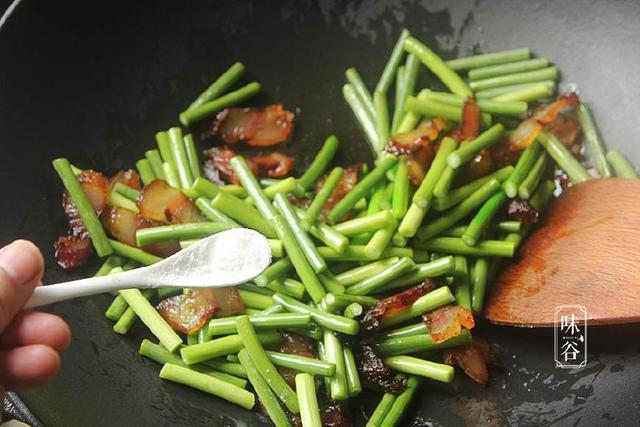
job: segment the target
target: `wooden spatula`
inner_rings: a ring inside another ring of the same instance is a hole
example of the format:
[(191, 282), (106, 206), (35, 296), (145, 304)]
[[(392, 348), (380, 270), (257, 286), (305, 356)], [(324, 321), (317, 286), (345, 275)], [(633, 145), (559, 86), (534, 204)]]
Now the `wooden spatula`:
[(578, 304), (586, 307), (588, 321), (592, 324), (616, 324), (640, 321), (640, 180), (615, 178), (604, 180), (591, 180), (568, 190), (551, 205), (542, 224), (526, 241), (520, 249), (519, 257), (503, 271), (489, 291), (484, 317), (495, 323), (523, 326), (553, 326), (555, 308), (562, 304)]

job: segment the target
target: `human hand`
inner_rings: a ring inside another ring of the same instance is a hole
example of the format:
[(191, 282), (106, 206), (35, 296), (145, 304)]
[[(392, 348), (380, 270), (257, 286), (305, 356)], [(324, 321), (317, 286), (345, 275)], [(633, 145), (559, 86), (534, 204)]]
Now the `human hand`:
[(69, 328), (63, 319), (52, 314), (32, 311), (20, 311), (32, 294), (36, 286), (40, 285), (43, 274), (44, 262), (41, 253), (30, 241), (18, 240), (0, 249), (0, 401), (2, 397), (3, 388), (7, 390), (16, 390), (41, 384), (50, 380), (58, 370), (60, 363), (60, 352), (68, 346), (71, 336)]

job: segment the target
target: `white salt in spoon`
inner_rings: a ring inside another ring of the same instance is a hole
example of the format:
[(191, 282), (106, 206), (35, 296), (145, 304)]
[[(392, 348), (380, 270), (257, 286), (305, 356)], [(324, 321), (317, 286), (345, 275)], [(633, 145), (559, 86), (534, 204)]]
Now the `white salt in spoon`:
[(247, 282), (261, 273), (271, 263), (271, 251), (267, 238), (255, 231), (241, 228), (236, 228), (210, 236), (167, 258), (152, 265), (116, 274), (71, 281), (37, 288), (24, 308), (31, 308), (79, 297), (132, 288), (143, 289), (165, 287), (216, 287), (231, 286)]

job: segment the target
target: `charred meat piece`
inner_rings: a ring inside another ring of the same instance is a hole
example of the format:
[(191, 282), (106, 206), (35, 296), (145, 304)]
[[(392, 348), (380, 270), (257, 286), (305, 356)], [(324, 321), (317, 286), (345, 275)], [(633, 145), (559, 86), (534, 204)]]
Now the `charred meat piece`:
[(309, 338), (305, 336), (287, 331), (283, 331), (281, 334), (280, 350), (279, 351), (283, 353), (315, 358), (316, 357), (315, 342)]
[[(84, 170), (77, 177), (95, 212), (99, 215), (106, 205), (108, 201), (109, 193), (109, 180), (102, 174), (93, 170)], [(62, 194), (62, 205), (68, 220), (71, 235), (80, 237), (87, 236), (87, 231), (76, 207), (66, 191)]]
[(54, 244), (55, 256), (58, 264), (65, 270), (71, 270), (82, 266), (88, 259), (92, 252), (92, 244), (89, 237), (63, 236), (58, 238)]
[[(239, 182), (230, 164), (230, 160), (238, 154), (233, 150), (226, 147), (220, 148), (214, 147), (203, 152), (204, 158), (204, 173), (207, 178), (213, 182), (222, 185), (226, 183), (238, 184)], [(246, 157), (246, 160), (254, 175), (259, 177), (266, 176), (274, 178), (283, 177), (289, 174), (294, 169), (294, 159), (280, 152), (271, 152), (271, 153), (255, 155)]]
[[(77, 268), (83, 265), (92, 253), (92, 244), (85, 226), (77, 208), (66, 190), (62, 195), (62, 205), (69, 224), (69, 236), (60, 236), (54, 244), (55, 254), (56, 259), (59, 265), (66, 270)], [(84, 170), (76, 177), (90, 202), (93, 209), (98, 216), (107, 205), (109, 193), (109, 180), (102, 174), (93, 170)]]
[(581, 127), (579, 121), (574, 117), (563, 115), (559, 115), (557, 118), (545, 126), (545, 130), (546, 130), (554, 134), (566, 147), (571, 148), (575, 146), (574, 144), (581, 132)]
[(531, 117), (520, 123), (520, 125), (511, 133), (509, 140), (511, 149), (515, 151), (520, 151), (524, 149), (533, 142), (543, 128), (543, 126), (538, 121)]
[[(279, 350), (281, 353), (297, 355), (312, 358), (317, 358), (315, 350), (315, 342), (309, 338), (292, 332), (284, 331), (280, 334), (282, 338)], [(295, 376), (300, 372), (296, 370), (288, 368), (279, 367), (278, 370), (289, 385), (293, 388), (295, 388)]]
[[(163, 223), (151, 220), (124, 208), (112, 206), (108, 206), (103, 212), (101, 216), (103, 222), (109, 234), (117, 240), (130, 246), (137, 247), (136, 235), (136, 231), (140, 229), (162, 225)], [(174, 254), (180, 250), (179, 241), (165, 241), (143, 246), (142, 249), (146, 251), (162, 257), (167, 257)]]
[(428, 169), (435, 154), (435, 148), (434, 143), (440, 135), (440, 134), (448, 125), (448, 121), (441, 119), (434, 119), (409, 132), (393, 135), (387, 145), (385, 146), (384, 151), (395, 155), (408, 155), (407, 166), (410, 178), (414, 185), (419, 185)]
[(291, 194), (287, 194), (287, 199), (295, 206), (301, 209), (307, 210), (310, 205), (312, 201), (312, 200), (305, 198), (299, 198), (294, 195), (290, 193)]
[(396, 155), (408, 155), (412, 154), (421, 147), (427, 146), (437, 139), (441, 131), (448, 126), (448, 121), (441, 119), (434, 119), (421, 125), (415, 129), (408, 132), (393, 135), (390, 140), (384, 148), (384, 152)]
[(295, 376), (301, 372), (298, 371), (290, 368), (282, 367), (277, 367), (277, 370), (288, 385), (293, 389), (295, 389)]
[(512, 149), (508, 141), (509, 140), (502, 140), (490, 146), (488, 149), (491, 155), (491, 158), (496, 169), (515, 164), (520, 156), (521, 151)]
[(238, 183), (237, 179), (230, 164), (230, 160), (236, 155), (235, 151), (226, 147), (213, 147), (203, 151), (203, 160), (204, 158), (203, 172), (206, 178), (215, 183), (223, 186), (226, 183)]
[(172, 199), (166, 206), (165, 212), (168, 222), (172, 224), (183, 224), (199, 222), (205, 222), (206, 219), (197, 207), (193, 203), (190, 199), (185, 196), (182, 192), (179, 192), (182, 197), (179, 196)]
[(485, 176), (489, 174), (495, 170), (493, 158), (491, 151), (487, 149), (483, 149), (475, 155), (473, 159), (462, 167), (459, 178), (462, 182), (466, 183)]
[(170, 186), (161, 180), (154, 180), (143, 188), (138, 203), (139, 210), (141, 215), (148, 219), (162, 223), (170, 223), (174, 224), (198, 222), (204, 221), (205, 219), (194, 204), (181, 191)]
[(323, 427), (352, 427), (353, 424), (348, 414), (348, 401), (330, 401), (327, 405), (322, 407), (321, 412), (321, 420)]
[(268, 105), (263, 111), (256, 108), (228, 108), (222, 111), (217, 115), (210, 134), (219, 137), (227, 144), (235, 144), (239, 142), (243, 142), (251, 146), (271, 146), (287, 141), (293, 129), (294, 114), (283, 109), (281, 104)]
[[(320, 412), (321, 422), (323, 427), (352, 427), (353, 423), (349, 417), (348, 401), (336, 401), (330, 400), (326, 402), (319, 402), (320, 406)], [(291, 413), (284, 405), (282, 409), (283, 409), (287, 416), (292, 427), (303, 427), (300, 415)], [(268, 415), (263, 405), (260, 403), (260, 409), (263, 414)]]
[(406, 380), (401, 378), (394, 378), (390, 369), (383, 362), (381, 355), (375, 350), (373, 346), (365, 343), (361, 343), (361, 351), (357, 356), (358, 370), (365, 379), (371, 383), (380, 386), (386, 392), (396, 394), (400, 394), (406, 387)]
[(175, 240), (167, 240), (169, 241), (159, 242), (142, 246), (141, 249), (152, 254), (165, 258), (170, 256), (180, 251), (180, 246), (179, 241)]
[(360, 323), (364, 330), (369, 331), (373, 331), (379, 328), (381, 318), (387, 315), (391, 314), (395, 311), (403, 309), (410, 305), (416, 300), (431, 290), (435, 288), (436, 282), (434, 279), (428, 279), (420, 284), (392, 296), (386, 298), (380, 301), (366, 312)]
[[(359, 179), (359, 175), (362, 170), (363, 165), (361, 163), (353, 165), (344, 168), (344, 173), (325, 204), (320, 216), (320, 218), (323, 222), (330, 210), (355, 187)], [(320, 190), (326, 180), (327, 174), (317, 181), (315, 188), (316, 192)]]
[(69, 227), (69, 231), (72, 236), (81, 237), (88, 237), (88, 233), (84, 224), (81, 218), (77, 208), (66, 191), (62, 195), (62, 206), (68, 221)]
[(451, 137), (459, 141), (474, 139), (479, 135), (481, 120), (481, 112), (474, 96), (470, 96), (465, 102), (463, 106), (461, 123), (459, 128), (454, 131), (450, 134)]
[(413, 154), (407, 158), (407, 167), (410, 181), (417, 187), (419, 187), (436, 154), (436, 148), (434, 144), (419, 148)]
[[(178, 240), (169, 240), (167, 241), (159, 242), (142, 246), (141, 249), (161, 257), (167, 257), (177, 253), (181, 248)], [(163, 225), (162, 223), (148, 219), (138, 214), (136, 217), (136, 230)], [(135, 240), (135, 231), (134, 234), (134, 242), (137, 243)]]
[(285, 177), (294, 169), (294, 159), (291, 157), (279, 152), (272, 152), (270, 153), (251, 156), (246, 159), (256, 176), (266, 176), (274, 178)]
[(508, 215), (512, 218), (519, 221), (526, 226), (534, 224), (539, 221), (539, 214), (535, 208), (526, 200), (516, 198), (516, 199), (511, 200), (508, 206)]

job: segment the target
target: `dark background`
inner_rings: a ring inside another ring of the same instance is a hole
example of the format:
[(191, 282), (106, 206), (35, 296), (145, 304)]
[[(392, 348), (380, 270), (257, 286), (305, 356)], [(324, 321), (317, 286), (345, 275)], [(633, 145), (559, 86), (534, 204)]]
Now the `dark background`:
[[(55, 157), (68, 156), (74, 164), (111, 173), (133, 165), (154, 142), (154, 132), (177, 124), (177, 114), (221, 71), (238, 59), (249, 69), (246, 78), (259, 80), (265, 89), (255, 104), (279, 101), (297, 112), (296, 133), (288, 148), (304, 165), (328, 133), (336, 133), (342, 142), (342, 162), (369, 159), (369, 151), (341, 95), (344, 69), (356, 65), (369, 85), (373, 86), (403, 25), (447, 58), (478, 52), (530, 46), (537, 56), (547, 56), (561, 68), (564, 86), (576, 82), (581, 95), (591, 106), (608, 146), (622, 151), (640, 164), (638, 116), (640, 91), (636, 76), (640, 65), (640, 3), (631, 1), (487, 1), (465, 2), (429, 1), (285, 1), (97, 2), (24, 0), (0, 33), (0, 179), (1, 245), (19, 237), (35, 240), (47, 257), (46, 284), (91, 274), (97, 265), (72, 274), (63, 274), (52, 260), (52, 242), (64, 229), (60, 206), (60, 185), (49, 163)], [(453, 386), (426, 382), (406, 421), (406, 425), (474, 425), (626, 425), (637, 424), (640, 414), (640, 346), (638, 326), (590, 328), (588, 366), (581, 370), (560, 370), (553, 367), (552, 333), (547, 332), (480, 325), (480, 332), (494, 343), (504, 366), (493, 371), (491, 385), (482, 389), (459, 374)], [(137, 356), (137, 347), (145, 331), (139, 324), (127, 338), (114, 334), (103, 313), (111, 298), (102, 296), (55, 305), (51, 310), (64, 316), (72, 325), (75, 340), (65, 356), (61, 373), (51, 385), (20, 394), (41, 420), (50, 426), (171, 425), (257, 425), (265, 419), (208, 395), (157, 379), (158, 366)], [(378, 398), (368, 395), (353, 413), (371, 412)], [(423, 72), (422, 83), (433, 84), (433, 79)]]
[(0, 16), (2, 15), (12, 2), (11, 0), (1, 0), (0, 3)]

